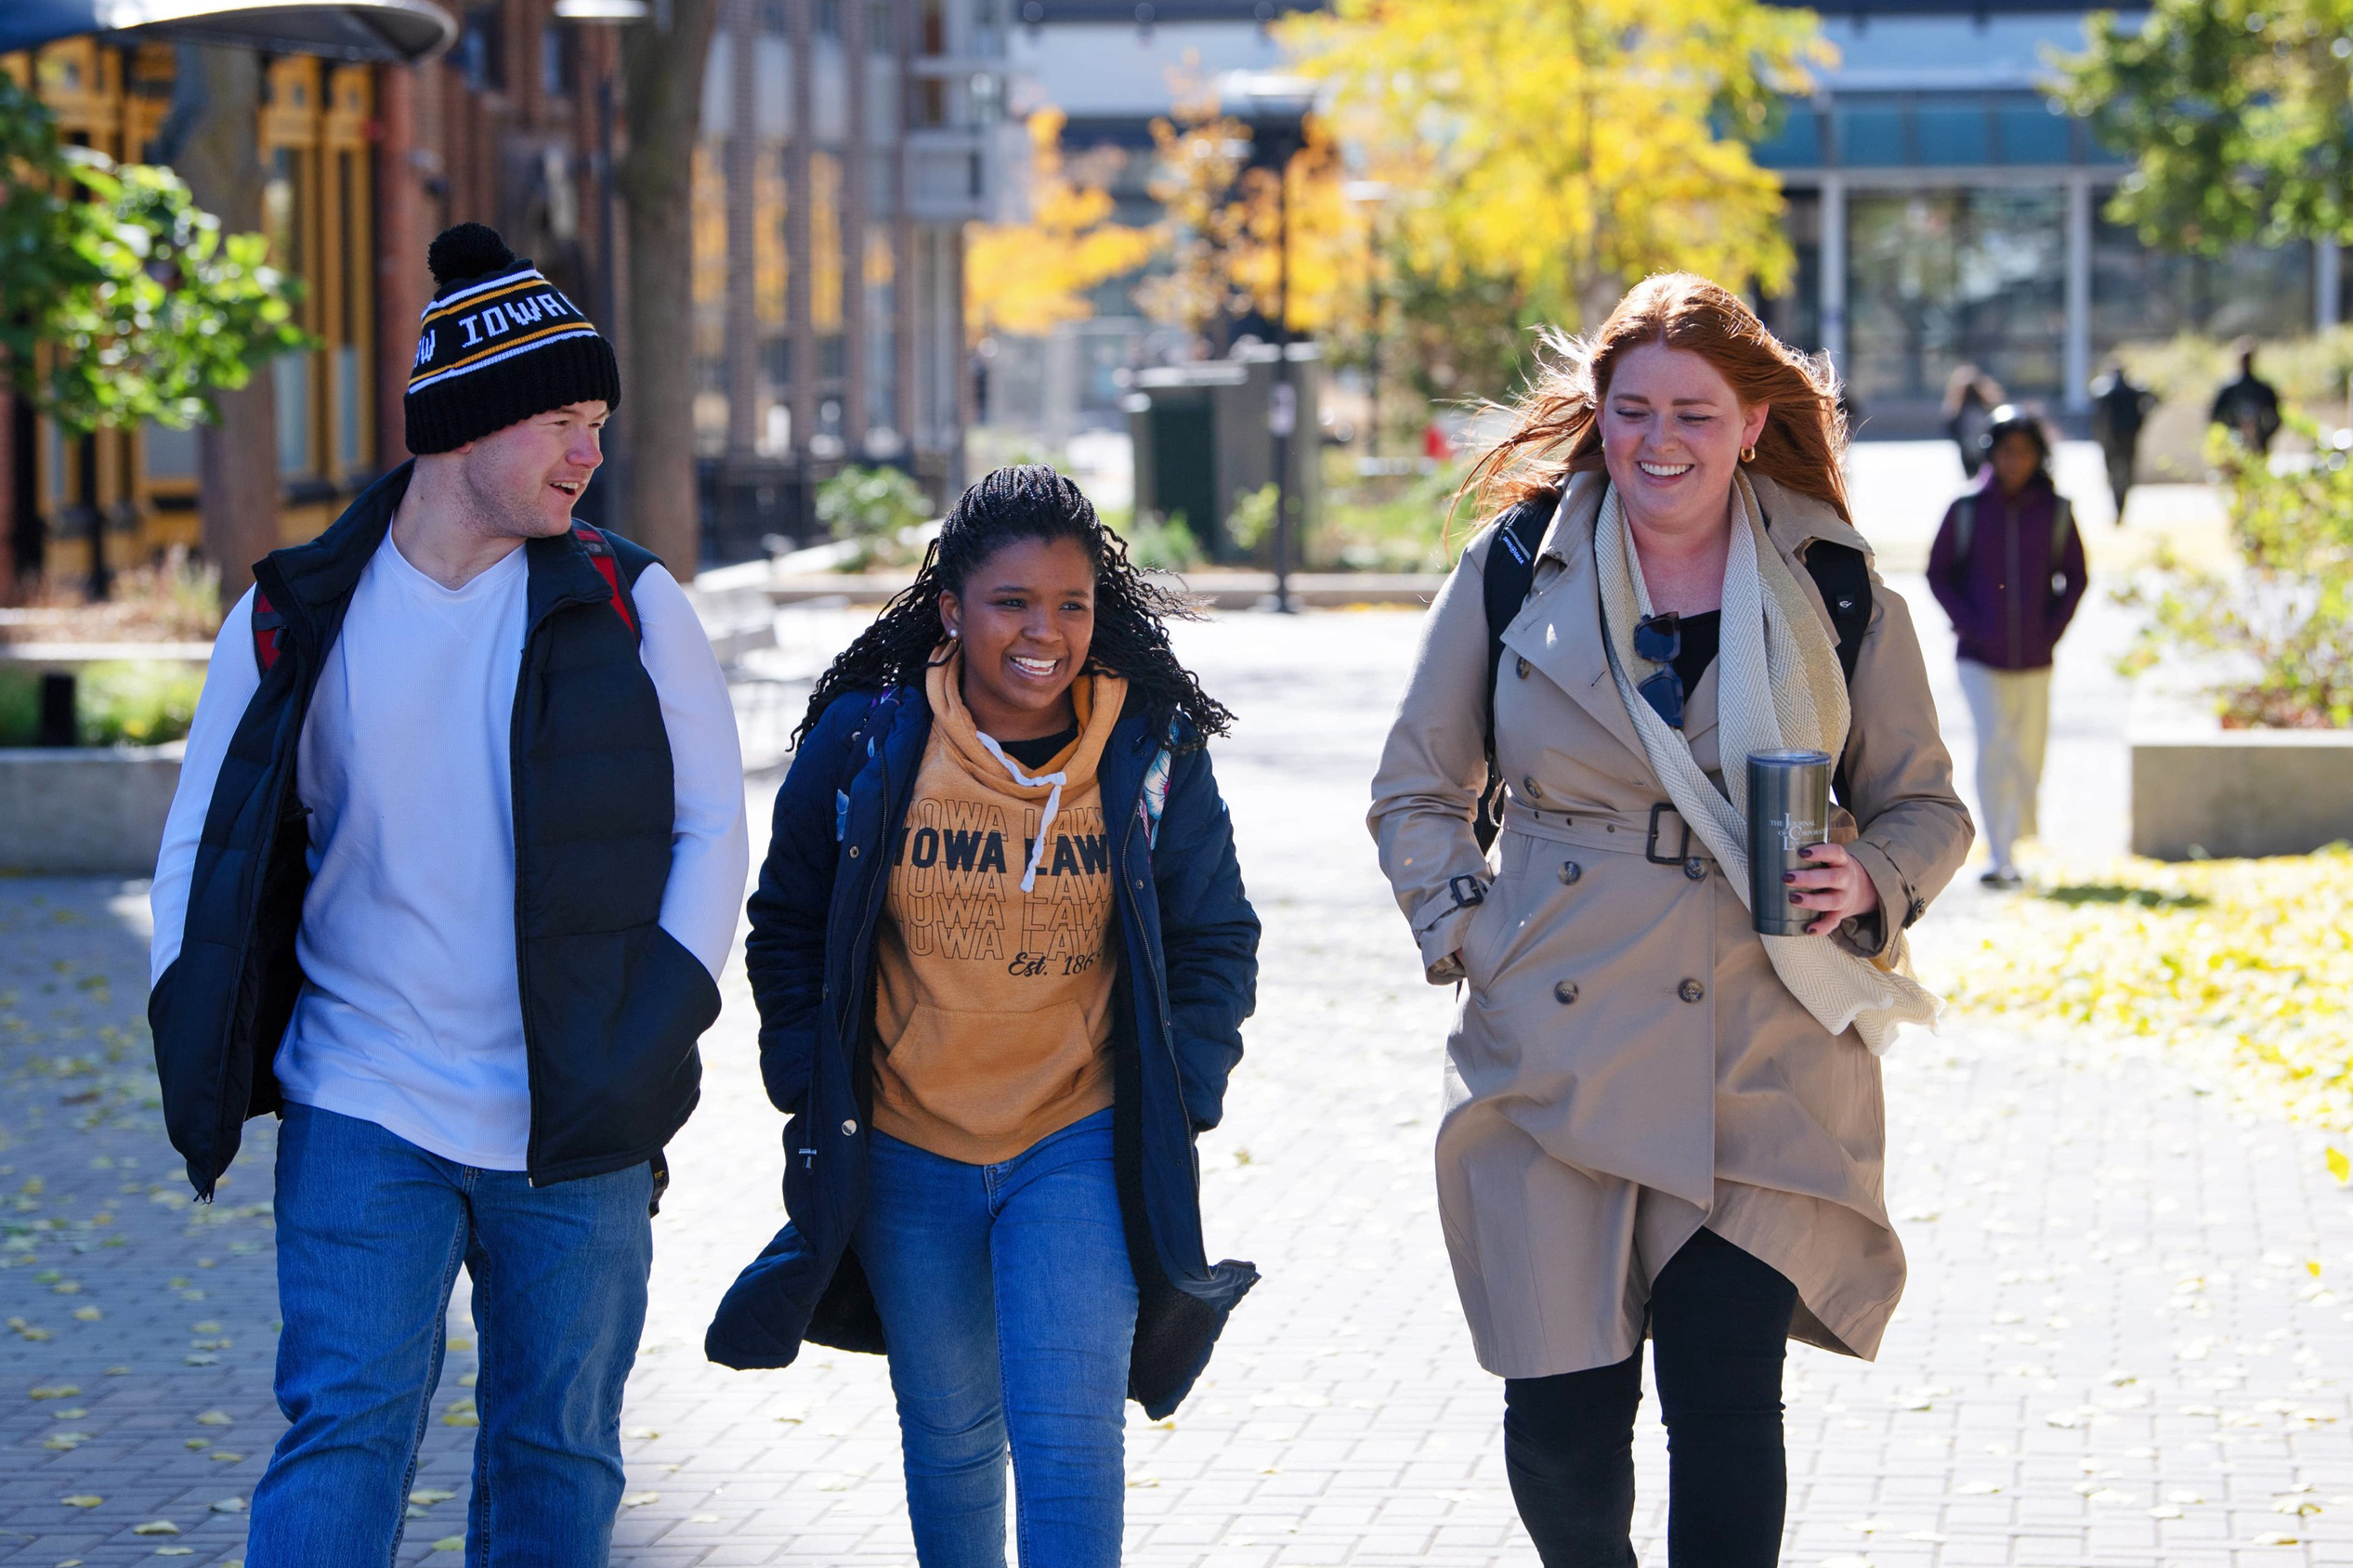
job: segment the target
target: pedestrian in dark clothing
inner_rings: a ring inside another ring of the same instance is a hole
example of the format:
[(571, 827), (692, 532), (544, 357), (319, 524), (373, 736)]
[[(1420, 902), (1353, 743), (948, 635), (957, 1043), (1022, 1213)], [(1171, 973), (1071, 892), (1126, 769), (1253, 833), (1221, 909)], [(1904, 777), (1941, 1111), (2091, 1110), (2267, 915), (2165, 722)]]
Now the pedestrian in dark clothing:
[(887, 1355), (900, 1416), (910, 1523), (923, 1568), (1003, 1568), (1006, 1451), (1018, 1478), (1024, 1568), (1114, 1568), (1122, 1544), (1124, 1398), (1165, 1417), (1201, 1373), (1230, 1311), (1258, 1278), (1248, 1262), (1206, 1261), (1192, 1140), (1216, 1124), (1254, 999), (1260, 924), (1243, 892), (1228, 818), (1204, 747), (1231, 719), (1174, 659), (1163, 622), (1185, 609), (1142, 577), (1076, 486), (1042, 466), (992, 472), (958, 501), (918, 578), (817, 683), (776, 810), (770, 850), (752, 906), (746, 965), (762, 1013), (762, 1068), (771, 1101), (787, 1115), (785, 1196), (791, 1222), (734, 1284), (706, 1338), (712, 1359), (739, 1368), (789, 1365), (805, 1341)]
[(1975, 480), (1984, 461), (1983, 437), (1991, 417), (1991, 411), (2003, 400), (2003, 388), (1973, 364), (1965, 363), (1955, 368), (1948, 379), (1943, 405), (1947, 432), (1957, 447), (1966, 478)]
[(2236, 347), (2241, 373), (2218, 391), (2210, 413), (2210, 423), (2228, 428), (2248, 451), (2266, 455), (2282, 423), (2278, 390), (2256, 375), (2254, 367), (2255, 350), (2253, 345), (2242, 340)]
[(1997, 409), (1987, 437), (1987, 471), (1980, 485), (1950, 506), (1930, 551), (1928, 584), (1953, 622), (1958, 640), (1959, 674), (1977, 730), (1980, 814), (1994, 862), (1981, 880), (1992, 886), (2016, 886), (2020, 879), (2013, 857), (2015, 842), (2037, 831), (2036, 802), (2047, 735), (2049, 686), (2055, 646), (2077, 609), (2086, 583), (2084, 550), (2066, 498), (2057, 492), (2049, 472), (2050, 442), (2039, 420), (2012, 406)]
[(2134, 477), (2138, 440), (2145, 423), (2159, 402), (2155, 393), (2134, 383), (2121, 362), (2111, 360), (2105, 372), (2092, 383), (2091, 431), (2105, 457), (2117, 526), (2124, 524), (2126, 498)]

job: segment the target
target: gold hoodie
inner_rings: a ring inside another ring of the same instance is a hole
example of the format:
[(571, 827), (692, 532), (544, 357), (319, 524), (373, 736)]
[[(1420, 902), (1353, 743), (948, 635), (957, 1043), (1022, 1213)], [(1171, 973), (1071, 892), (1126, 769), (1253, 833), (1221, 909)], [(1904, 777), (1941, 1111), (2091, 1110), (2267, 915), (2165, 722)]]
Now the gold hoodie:
[(892, 846), (886, 908), (879, 936), (873, 1120), (877, 1130), (946, 1157), (977, 1165), (1007, 1161), (1050, 1133), (1111, 1105), (1111, 848), (1096, 774), (1102, 752), (1119, 714), (1127, 684), (1114, 675), (1079, 675), (1071, 686), (1079, 736), (1043, 768), (1021, 770), (990, 749), (961, 699), (961, 649), (953, 649), (928, 671), (926, 689), (934, 722), (905, 823)]

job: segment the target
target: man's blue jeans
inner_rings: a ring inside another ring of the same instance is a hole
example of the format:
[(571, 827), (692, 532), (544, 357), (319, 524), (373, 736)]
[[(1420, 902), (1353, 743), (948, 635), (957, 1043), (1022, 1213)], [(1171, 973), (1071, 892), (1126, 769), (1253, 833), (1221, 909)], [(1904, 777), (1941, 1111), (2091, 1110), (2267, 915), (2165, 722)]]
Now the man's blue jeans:
[(1124, 1404), (1138, 1301), (1113, 1171), (1112, 1112), (1105, 1110), (1049, 1136), (1010, 1161), (986, 1167), (955, 1162), (878, 1132), (870, 1135), (870, 1190), (856, 1246), (883, 1322), (900, 1419), (911, 1527), (922, 1568), (1004, 1568), (1005, 1465), (1009, 1438), (1016, 1485), (1018, 1546), (1023, 1568), (1114, 1568), (1120, 1559), (1124, 1495)]
[(618, 1433), (623, 1390), (642, 1333), (651, 1255), (648, 1167), (533, 1189), (522, 1173), (472, 1169), (428, 1153), (371, 1122), (289, 1104), (278, 1144), (276, 1212), (282, 1330), (276, 1370), (276, 1397), (290, 1422), (253, 1497), (247, 1560), (252, 1568), (335, 1568), (392, 1562), (443, 1357), (447, 1309), (460, 1263), (470, 1273), (479, 1342), (478, 1418), (465, 1558), (468, 1568), (602, 1568), (624, 1481)]

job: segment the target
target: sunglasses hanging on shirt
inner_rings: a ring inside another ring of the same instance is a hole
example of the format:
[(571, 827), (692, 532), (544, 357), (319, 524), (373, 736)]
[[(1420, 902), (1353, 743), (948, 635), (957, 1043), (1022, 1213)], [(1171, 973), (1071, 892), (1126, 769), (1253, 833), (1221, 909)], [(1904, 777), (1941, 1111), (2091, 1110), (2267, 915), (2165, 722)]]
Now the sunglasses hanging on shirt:
[(1667, 612), (1640, 619), (1634, 627), (1634, 648), (1639, 657), (1662, 667), (1638, 684), (1636, 688), (1667, 725), (1680, 730), (1683, 727), (1686, 692), (1682, 678), (1673, 666), (1682, 648), (1680, 617), (1677, 612)]

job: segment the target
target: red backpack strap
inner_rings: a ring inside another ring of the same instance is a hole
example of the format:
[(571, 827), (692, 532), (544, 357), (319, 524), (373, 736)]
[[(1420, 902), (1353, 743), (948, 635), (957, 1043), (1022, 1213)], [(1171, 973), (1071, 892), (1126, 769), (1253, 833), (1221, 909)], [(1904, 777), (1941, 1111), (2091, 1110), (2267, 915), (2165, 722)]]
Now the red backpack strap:
[(639, 627), (621, 591), (616, 559), (609, 542), (596, 528), (575, 520), (571, 534), (586, 552), (607, 584), (612, 608), (634, 634), (641, 634)]
[(255, 589), (251, 624), (256, 660), (261, 674), (267, 676), (279, 658), (286, 628), (284, 617), (273, 608), (268, 596), (257, 585)]

